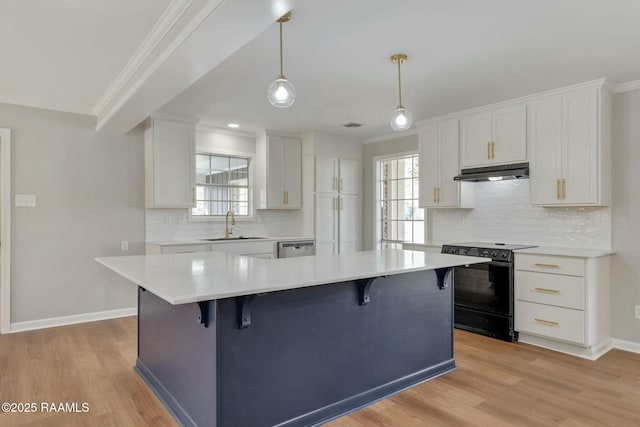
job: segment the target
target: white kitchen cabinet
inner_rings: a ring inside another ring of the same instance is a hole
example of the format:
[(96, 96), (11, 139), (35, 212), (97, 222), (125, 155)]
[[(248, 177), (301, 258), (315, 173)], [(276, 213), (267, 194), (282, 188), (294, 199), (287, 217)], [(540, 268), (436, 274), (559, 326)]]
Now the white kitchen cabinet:
[(148, 122), (145, 129), (145, 180), (146, 208), (189, 208), (195, 206), (195, 152), (194, 125), (177, 121), (152, 119)]
[(462, 116), (460, 123), (460, 168), (478, 167), (526, 161), (527, 152), (526, 147), (526, 104), (517, 104)]
[(337, 208), (338, 208), (339, 248), (338, 246), (339, 253), (350, 253), (360, 250), (360, 233), (361, 225), (359, 221), (360, 215), (360, 197), (355, 195), (347, 195), (341, 194), (338, 199)]
[(221, 251), (258, 258), (275, 258), (276, 253), (275, 248), (276, 242), (270, 239), (266, 240), (254, 239), (239, 241), (224, 241), (193, 243), (171, 243), (167, 242), (151, 243), (146, 243), (146, 254), (166, 254), (187, 253), (217, 251)]
[(459, 172), (459, 143), (458, 119), (450, 119), (435, 122), (421, 128), (419, 136), (420, 198), (420, 207), (434, 208), (439, 207), (461, 207), (468, 208), (473, 207), (474, 190), (471, 183), (457, 181), (453, 179)]
[(195, 243), (191, 244), (170, 244), (148, 243), (146, 245), (146, 254), (167, 254), (186, 253), (203, 252), (207, 252), (212, 250), (212, 244), (203, 242), (202, 244)]
[(359, 194), (360, 190), (360, 162), (355, 160), (344, 159), (319, 155), (315, 157), (315, 192), (339, 192), (345, 194)]
[(515, 253), (515, 328), (519, 333), (520, 341), (534, 344), (588, 358), (596, 358), (609, 348), (610, 342), (610, 322), (609, 295), (610, 256), (588, 257), (551, 255), (542, 253), (534, 254)]
[(529, 108), (530, 172), (530, 202), (534, 205), (551, 206), (610, 205), (611, 195), (610, 96), (599, 86), (570, 92), (531, 103)]
[(259, 196), (258, 209), (298, 209), (302, 208), (301, 185), (301, 141), (295, 138), (266, 134), (261, 134), (256, 141), (257, 181), (257, 188)]
[(360, 197), (356, 195), (346, 195), (335, 193), (315, 193), (315, 214), (316, 222), (315, 226), (316, 250), (316, 255), (323, 255), (354, 252), (360, 250), (361, 243), (360, 230)]

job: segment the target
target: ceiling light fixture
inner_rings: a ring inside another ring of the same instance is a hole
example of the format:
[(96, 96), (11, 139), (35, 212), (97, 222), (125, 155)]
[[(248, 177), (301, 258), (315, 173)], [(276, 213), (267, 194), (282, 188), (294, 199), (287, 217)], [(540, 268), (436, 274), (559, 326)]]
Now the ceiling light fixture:
[(271, 84), (268, 89), (268, 97), (269, 101), (274, 107), (281, 108), (288, 108), (294, 103), (296, 94), (295, 86), (285, 78), (283, 71), (283, 59), (282, 24), (289, 21), (291, 18), (291, 12), (288, 12), (276, 21), (280, 24), (280, 73), (276, 79)]
[(239, 128), (239, 124), (235, 123), (229, 123), (227, 126), (230, 128)]
[(390, 121), (391, 128), (395, 131), (403, 131), (409, 129), (412, 124), (412, 116), (409, 110), (406, 109), (402, 104), (401, 81), (401, 72), (400, 70), (401, 66), (408, 58), (406, 54), (396, 54), (390, 57), (393, 63), (398, 65), (398, 84), (399, 104), (393, 112)]

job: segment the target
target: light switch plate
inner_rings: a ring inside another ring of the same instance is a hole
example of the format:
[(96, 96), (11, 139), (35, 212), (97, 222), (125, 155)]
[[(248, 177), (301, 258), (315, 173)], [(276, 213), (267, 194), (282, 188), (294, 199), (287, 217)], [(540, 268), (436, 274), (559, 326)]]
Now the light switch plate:
[(18, 207), (36, 207), (37, 205), (37, 200), (36, 195), (22, 194), (16, 194), (15, 197), (15, 206)]

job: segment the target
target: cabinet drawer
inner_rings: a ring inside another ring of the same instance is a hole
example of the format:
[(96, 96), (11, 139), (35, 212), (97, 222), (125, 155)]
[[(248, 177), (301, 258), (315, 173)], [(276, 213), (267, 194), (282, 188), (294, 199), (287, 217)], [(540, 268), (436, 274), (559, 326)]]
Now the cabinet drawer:
[(552, 274), (548, 274), (526, 271), (516, 271), (515, 278), (516, 298), (520, 300), (576, 309), (580, 310), (584, 310), (585, 306), (585, 281), (584, 277)]
[(516, 270), (522, 270), (558, 274), (577, 276), (584, 276), (585, 272), (585, 262), (583, 258), (563, 257), (528, 254), (516, 254), (515, 261), (515, 266)]
[(551, 338), (586, 345), (585, 334), (585, 315), (583, 311), (568, 309), (522, 301), (516, 301), (515, 308), (515, 329), (521, 332), (529, 333)]
[(198, 252), (202, 252), (211, 251), (211, 244), (204, 244), (200, 245), (179, 245), (163, 246), (161, 250), (163, 254), (187, 253)]

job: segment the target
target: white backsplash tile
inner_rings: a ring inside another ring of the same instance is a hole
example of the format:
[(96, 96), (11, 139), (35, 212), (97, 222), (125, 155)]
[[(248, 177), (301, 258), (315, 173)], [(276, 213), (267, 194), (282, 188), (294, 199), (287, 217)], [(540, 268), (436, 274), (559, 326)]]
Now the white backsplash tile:
[[(188, 209), (146, 209), (146, 241), (185, 240), (224, 237), (225, 221), (205, 222), (188, 222)], [(237, 220), (232, 233), (236, 236), (300, 236), (302, 228), (302, 211), (259, 211), (255, 221)]]
[(472, 241), (499, 242), (580, 248), (607, 249), (611, 248), (611, 207), (558, 207), (550, 208), (534, 207), (529, 204), (529, 179), (488, 182), (475, 183), (475, 209), (432, 209), (428, 211), (430, 232), (429, 239), (435, 241), (459, 242)]

